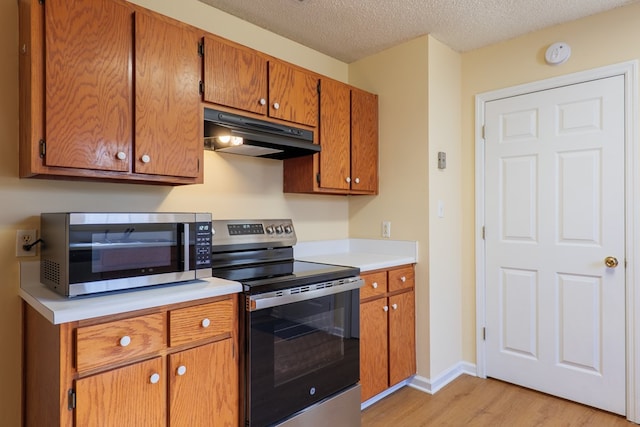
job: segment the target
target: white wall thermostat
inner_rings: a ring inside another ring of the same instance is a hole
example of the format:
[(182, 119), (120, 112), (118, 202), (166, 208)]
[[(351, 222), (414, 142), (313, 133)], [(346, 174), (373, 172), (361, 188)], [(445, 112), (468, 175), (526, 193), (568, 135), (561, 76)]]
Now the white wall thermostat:
[(549, 46), (545, 54), (545, 59), (548, 64), (553, 65), (558, 65), (566, 62), (569, 58), (571, 54), (571, 50), (570, 46), (566, 43), (562, 42), (558, 42)]

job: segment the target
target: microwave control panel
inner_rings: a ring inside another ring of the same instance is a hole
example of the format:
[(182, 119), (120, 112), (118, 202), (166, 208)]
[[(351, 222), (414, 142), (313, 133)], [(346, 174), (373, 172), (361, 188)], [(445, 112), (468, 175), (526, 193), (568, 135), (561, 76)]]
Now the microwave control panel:
[(211, 252), (212, 230), (211, 222), (195, 222), (195, 264), (197, 269), (204, 268), (211, 268)]

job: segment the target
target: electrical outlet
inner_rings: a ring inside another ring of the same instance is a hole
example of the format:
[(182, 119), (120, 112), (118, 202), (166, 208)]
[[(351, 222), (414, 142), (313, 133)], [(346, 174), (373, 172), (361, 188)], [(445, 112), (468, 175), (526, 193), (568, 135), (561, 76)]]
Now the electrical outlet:
[(36, 241), (36, 229), (31, 229), (27, 230), (17, 230), (16, 235), (16, 257), (31, 257), (36, 256), (37, 253), (36, 246), (34, 246), (28, 251), (23, 248), (23, 245), (27, 245), (32, 243)]
[(391, 236), (391, 222), (389, 221), (383, 221), (382, 224), (382, 237), (385, 238), (390, 238)]

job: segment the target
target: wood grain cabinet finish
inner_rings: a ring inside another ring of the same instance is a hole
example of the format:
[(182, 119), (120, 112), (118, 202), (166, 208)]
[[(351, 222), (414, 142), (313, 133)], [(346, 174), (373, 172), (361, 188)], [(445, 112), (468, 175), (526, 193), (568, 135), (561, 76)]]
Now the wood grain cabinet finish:
[(360, 381), (362, 389), (361, 396), (362, 403), (390, 387), (408, 378), (416, 373), (415, 345), (415, 297), (414, 293), (415, 279), (413, 266), (404, 266), (397, 268), (361, 274), (366, 284), (361, 288), (360, 299)]
[(321, 152), (314, 155), (284, 160), (284, 191), (294, 193), (358, 194), (373, 195), (378, 193), (378, 96), (325, 77), (320, 77), (320, 107), (319, 140)]
[(199, 87), (202, 63), (198, 50), (201, 33), (194, 28), (121, 0), (46, 0), (20, 0), (19, 16), (20, 20), (20, 177), (57, 177), (172, 184), (202, 183), (202, 114)]
[(318, 125), (318, 75), (303, 69), (276, 59), (246, 47), (208, 34), (204, 39), (204, 101), (276, 119), (303, 125), (313, 128)]
[[(46, 425), (75, 426), (237, 426), (240, 422), (237, 296), (231, 295), (119, 315), (114, 320), (110, 317), (53, 325), (24, 302), (24, 349), (23, 418), (25, 427)], [(202, 327), (203, 314), (212, 320), (207, 328)], [(199, 332), (198, 328), (207, 329), (206, 333)]]

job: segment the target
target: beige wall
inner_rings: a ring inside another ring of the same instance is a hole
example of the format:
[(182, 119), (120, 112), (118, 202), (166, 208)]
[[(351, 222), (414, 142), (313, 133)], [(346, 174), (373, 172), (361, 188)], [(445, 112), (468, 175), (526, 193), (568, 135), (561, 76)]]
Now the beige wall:
[[(475, 294), (474, 187), (475, 183), (474, 96), (480, 93), (521, 84), (640, 58), (640, 4), (635, 4), (608, 12), (543, 30), (485, 48), (462, 54), (462, 103), (463, 109), (462, 124), (463, 146), (462, 173), (463, 221), (463, 257), (462, 270), (463, 292), (462, 296), (463, 328), (463, 358), (467, 361), (475, 362)], [(571, 46), (572, 55), (567, 63), (556, 66), (549, 66), (544, 61), (544, 53), (549, 44), (563, 40)]]
[[(418, 240), (419, 253), (416, 275), (417, 354), (418, 374), (426, 378), (434, 378), (461, 360), (461, 274), (460, 269), (461, 247), (461, 166), (460, 105), (461, 71), (460, 55), (430, 36), (424, 36), (350, 64), (349, 82), (379, 94), (380, 122), (380, 194), (376, 197), (353, 197), (350, 201), (350, 233), (351, 237), (380, 238), (381, 220), (391, 220), (392, 239)], [(447, 169), (437, 169), (437, 151), (447, 152)], [(439, 200), (444, 204), (445, 217), (438, 217), (437, 208)]]
[(428, 143), (428, 56), (429, 38), (424, 36), (350, 64), (349, 82), (379, 95), (379, 195), (374, 197), (351, 197), (349, 210), (350, 236), (357, 238), (381, 238), (381, 221), (386, 220), (391, 221), (391, 238), (397, 240), (417, 240), (419, 247), (419, 261), (416, 267), (416, 290), (417, 358), (418, 372), (427, 378), (429, 373), (429, 306), (428, 269), (429, 225), (428, 210), (429, 172), (426, 166), (429, 158)]
[[(18, 179), (18, 16), (16, 0), (0, 0), (0, 133), (0, 269), (2, 276), (0, 287), (0, 362), (0, 424), (4, 426), (18, 426), (20, 421), (21, 357), (21, 339), (18, 261), (14, 253), (16, 228), (38, 228), (40, 213), (44, 211), (148, 210), (209, 211), (219, 218), (266, 217), (292, 217), (300, 240), (338, 239), (348, 237), (348, 198), (337, 196), (286, 195), (282, 193), (282, 162), (205, 152), (205, 184), (173, 188), (142, 185)], [(136, 3), (226, 37), (336, 79), (346, 81), (348, 74), (347, 65), (220, 12), (195, 0), (141, 0)]]

